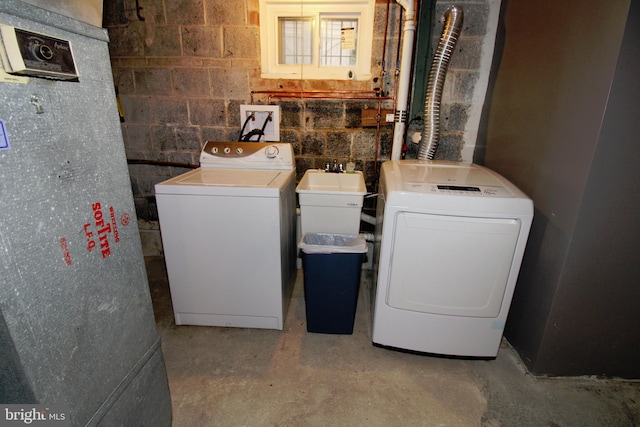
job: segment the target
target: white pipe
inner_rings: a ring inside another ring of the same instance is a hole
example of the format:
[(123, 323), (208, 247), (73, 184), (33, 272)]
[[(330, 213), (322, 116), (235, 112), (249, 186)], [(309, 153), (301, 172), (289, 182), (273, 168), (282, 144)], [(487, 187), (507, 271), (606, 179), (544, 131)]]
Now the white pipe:
[(391, 160), (399, 160), (401, 156), (403, 142), (407, 118), (407, 109), (412, 57), (415, 28), (414, 16), (415, 14), (413, 0), (396, 0), (397, 3), (405, 9), (405, 16), (402, 41), (400, 72), (396, 97), (396, 109), (394, 117), (395, 122), (391, 154)]
[(372, 225), (376, 225), (376, 217), (365, 213), (361, 213), (361, 219), (362, 221)]
[(375, 237), (373, 233), (360, 233), (360, 234), (365, 240), (365, 241), (369, 242), (373, 242), (375, 241)]

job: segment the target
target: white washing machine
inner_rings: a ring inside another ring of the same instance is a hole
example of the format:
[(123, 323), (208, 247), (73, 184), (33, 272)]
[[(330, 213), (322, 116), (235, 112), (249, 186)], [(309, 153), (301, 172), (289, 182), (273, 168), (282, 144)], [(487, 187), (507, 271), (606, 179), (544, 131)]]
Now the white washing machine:
[(503, 177), (484, 167), (466, 163), (420, 160), (387, 161), (382, 165), (377, 208), (376, 249), (372, 295), (373, 344), (422, 352), (454, 356), (493, 357), (497, 355), (533, 216), (533, 203), (527, 196)]
[(285, 143), (241, 143), (208, 141), (201, 152), (199, 168), (158, 184), (155, 187), (161, 233), (176, 325), (192, 325), (261, 328), (282, 330), (296, 275), (296, 225), (295, 168), (292, 146)]

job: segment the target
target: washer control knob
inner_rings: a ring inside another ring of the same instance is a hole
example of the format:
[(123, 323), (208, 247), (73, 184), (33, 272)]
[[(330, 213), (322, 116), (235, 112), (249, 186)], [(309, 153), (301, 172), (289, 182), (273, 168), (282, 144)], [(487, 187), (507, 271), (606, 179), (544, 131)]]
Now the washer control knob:
[(226, 154), (230, 154), (231, 150), (231, 148), (229, 147), (225, 147), (224, 149), (224, 153)]
[(240, 155), (244, 153), (242, 152), (244, 151), (242, 147), (238, 147), (237, 149), (236, 147), (236, 154)]
[(277, 147), (273, 145), (266, 148), (265, 153), (268, 158), (274, 158), (278, 155), (279, 151)]

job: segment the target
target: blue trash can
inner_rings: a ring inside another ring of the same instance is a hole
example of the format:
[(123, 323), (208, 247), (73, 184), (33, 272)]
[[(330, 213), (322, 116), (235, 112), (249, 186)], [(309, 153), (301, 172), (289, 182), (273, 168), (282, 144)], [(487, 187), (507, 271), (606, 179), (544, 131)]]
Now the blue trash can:
[(366, 242), (363, 236), (320, 233), (308, 233), (303, 235), (299, 243), (302, 254), (304, 281), (304, 290), (307, 326), (307, 332), (334, 334), (352, 334), (356, 311), (363, 257), (367, 250)]

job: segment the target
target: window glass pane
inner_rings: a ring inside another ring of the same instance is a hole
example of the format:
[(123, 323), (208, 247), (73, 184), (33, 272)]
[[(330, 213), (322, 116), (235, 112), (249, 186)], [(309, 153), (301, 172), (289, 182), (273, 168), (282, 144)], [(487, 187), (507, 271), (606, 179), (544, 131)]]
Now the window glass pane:
[(279, 25), (279, 64), (311, 64), (313, 60), (313, 47), (312, 18), (278, 17)]
[(352, 66), (356, 65), (357, 51), (357, 30), (358, 20), (350, 18), (321, 18), (320, 37), (321, 42), (320, 51), (320, 61), (322, 66)]

